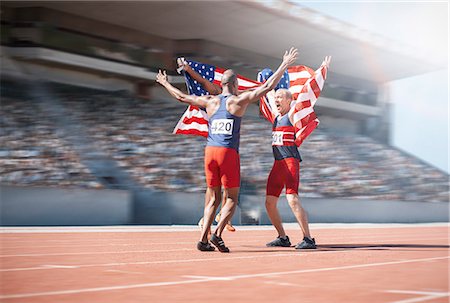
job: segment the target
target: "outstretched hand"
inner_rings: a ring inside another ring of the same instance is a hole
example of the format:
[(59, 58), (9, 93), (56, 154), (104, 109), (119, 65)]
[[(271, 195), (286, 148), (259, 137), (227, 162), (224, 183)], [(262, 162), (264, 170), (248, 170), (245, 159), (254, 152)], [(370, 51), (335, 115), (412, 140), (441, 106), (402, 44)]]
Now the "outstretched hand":
[(180, 57), (178, 58), (177, 59), (177, 72), (180, 74), (182, 70), (186, 70), (186, 69), (189, 65), (184, 57)]
[(322, 64), (323, 65), (327, 68), (329, 68), (329, 67), (331, 60), (331, 56), (326, 56)]
[(295, 48), (291, 47), (289, 51), (286, 51), (283, 57), (283, 62), (287, 64), (288, 66), (293, 64), (296, 60), (298, 56), (298, 50)]
[(166, 84), (167, 82), (168, 84), (168, 78), (165, 70), (162, 72), (160, 69), (158, 73), (156, 76), (156, 82), (160, 83), (162, 85)]

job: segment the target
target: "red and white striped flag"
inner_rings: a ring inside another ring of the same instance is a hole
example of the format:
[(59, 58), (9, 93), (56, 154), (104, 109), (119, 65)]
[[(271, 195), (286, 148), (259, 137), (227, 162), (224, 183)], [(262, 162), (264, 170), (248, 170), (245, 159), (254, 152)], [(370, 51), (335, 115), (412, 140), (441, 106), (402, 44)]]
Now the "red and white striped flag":
[[(301, 145), (305, 139), (309, 136), (319, 123), (319, 121), (314, 111), (314, 106), (322, 90), (327, 74), (327, 65), (325, 60), (319, 69), (315, 71), (306, 66), (294, 66), (288, 68), (289, 80), (289, 90), (292, 94), (294, 100), (291, 105), (291, 108), (288, 114), (295, 127), (295, 142), (297, 146)], [(260, 111), (264, 117), (272, 123), (278, 113), (274, 101), (274, 91), (271, 91), (265, 96), (261, 98), (260, 107)]]
[[(323, 87), (327, 72), (327, 67), (324, 61), (319, 69), (315, 71), (308, 67), (304, 66), (294, 66), (288, 68), (289, 82), (287, 85), (293, 96), (293, 101), (289, 115), (294, 123), (295, 131), (295, 143), (299, 147), (306, 137), (316, 128), (319, 123), (313, 109), (315, 103), (320, 94)], [(189, 106), (178, 122), (173, 132), (175, 134), (193, 135), (207, 137), (208, 135), (208, 117), (204, 109), (201, 109), (195, 106)], [(190, 66), (205, 79), (219, 85), (224, 71), (224, 69), (192, 61), (187, 61)], [(274, 104), (274, 89), (265, 96), (260, 99), (260, 110), (262, 115), (272, 123), (275, 117), (278, 113)], [(200, 84), (185, 73), (185, 77), (188, 90), (190, 94), (201, 95), (209, 94)], [(263, 82), (254, 81), (238, 75), (239, 90), (244, 90), (258, 86)]]
[[(208, 117), (205, 110), (194, 106), (189, 106), (175, 127), (173, 133), (176, 134), (193, 135), (207, 137), (208, 135)], [(211, 82), (220, 86), (222, 77), (225, 69), (189, 60), (187, 62), (193, 70), (200, 74), (204, 78)], [(190, 94), (201, 95), (209, 94), (201, 85), (201, 84), (194, 80), (185, 72), (185, 77), (188, 90)], [(244, 90), (255, 87), (261, 84), (261, 83), (246, 78), (238, 74), (238, 82), (239, 90)]]

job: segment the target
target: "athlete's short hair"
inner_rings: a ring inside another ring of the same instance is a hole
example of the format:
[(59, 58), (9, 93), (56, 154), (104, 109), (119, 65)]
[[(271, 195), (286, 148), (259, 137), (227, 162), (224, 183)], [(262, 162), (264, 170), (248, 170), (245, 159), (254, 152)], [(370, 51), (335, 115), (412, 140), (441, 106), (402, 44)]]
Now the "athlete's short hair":
[(228, 84), (235, 83), (236, 80), (237, 82), (237, 76), (233, 70), (231, 69), (229, 69), (224, 72), (221, 80), (221, 84), (224, 85)]
[(293, 96), (292, 98), (292, 94), (288, 89), (284, 88), (281, 88), (277, 90), (277, 92), (280, 91), (284, 93), (284, 96), (291, 100), (292, 100)]

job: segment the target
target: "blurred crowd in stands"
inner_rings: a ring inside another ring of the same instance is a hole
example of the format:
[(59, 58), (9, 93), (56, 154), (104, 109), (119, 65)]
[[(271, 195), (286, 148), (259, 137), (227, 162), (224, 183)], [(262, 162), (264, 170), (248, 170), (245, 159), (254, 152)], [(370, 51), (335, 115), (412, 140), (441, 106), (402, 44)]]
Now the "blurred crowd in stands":
[(51, 120), (45, 118), (45, 114), (38, 106), (26, 100), (9, 99), (2, 96), (0, 111), (0, 140), (1, 144), (0, 151), (0, 164), (1, 170), (0, 183), (9, 184), (45, 186), (51, 185), (56, 186), (77, 186), (97, 188), (102, 186), (91, 173), (89, 169), (80, 162), (80, 158), (60, 135), (57, 129)]
[[(173, 135), (172, 130), (186, 108), (174, 100), (139, 100), (125, 93), (111, 93), (81, 89), (66, 91), (63, 85), (49, 92), (49, 101), (44, 106), (26, 96), (18, 97), (2, 96), (0, 111), (1, 126), (0, 131), (0, 164), (1, 168), (0, 183), (8, 185), (102, 188), (109, 186), (97, 178), (72, 145), (73, 141), (66, 140), (64, 131), (47, 112), (48, 106), (53, 103), (68, 113), (67, 122), (82, 125), (85, 131), (77, 135), (91, 138), (88, 149), (100, 149), (142, 187), (161, 191), (204, 192), (203, 151), (205, 139), (200, 137)], [(337, 130), (327, 130), (319, 126), (299, 149), (302, 155), (300, 197), (312, 197), (424, 201), (449, 201), (449, 176), (442, 172), (404, 153), (363, 136), (340, 136)], [(266, 179), (273, 163), (271, 148), (271, 125), (255, 114), (244, 117), (241, 134), (241, 159), (242, 193), (264, 196)]]

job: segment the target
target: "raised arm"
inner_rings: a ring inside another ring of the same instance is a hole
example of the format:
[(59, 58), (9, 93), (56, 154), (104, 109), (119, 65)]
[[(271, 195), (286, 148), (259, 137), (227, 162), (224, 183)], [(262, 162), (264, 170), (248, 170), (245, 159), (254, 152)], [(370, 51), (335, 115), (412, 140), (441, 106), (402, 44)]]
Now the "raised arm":
[(273, 74), (272, 76), (267, 79), (267, 81), (260, 86), (251, 91), (245, 92), (239, 95), (239, 99), (238, 102), (247, 103), (253, 102), (257, 101), (261, 97), (276, 87), (277, 83), (279, 82), (283, 75), (283, 74), (288, 67), (294, 63), (298, 56), (298, 50), (295, 48), (291, 48), (290, 50), (285, 52), (282, 62), (278, 68)]
[(222, 90), (223, 89), (219, 86), (211, 82), (204, 78), (198, 73), (192, 69), (190, 65), (186, 62), (185, 58), (177, 58), (177, 63), (180, 69), (184, 70), (187, 73), (195, 80), (201, 84), (203, 88), (207, 90), (211, 95), (217, 95), (221, 94)]
[(203, 108), (206, 108), (209, 100), (212, 96), (201, 96), (189, 95), (184, 93), (170, 84), (167, 77), (166, 71), (162, 72), (160, 69), (156, 77), (156, 82), (160, 83), (161, 85), (165, 87), (168, 92), (179, 101), (185, 103)]

